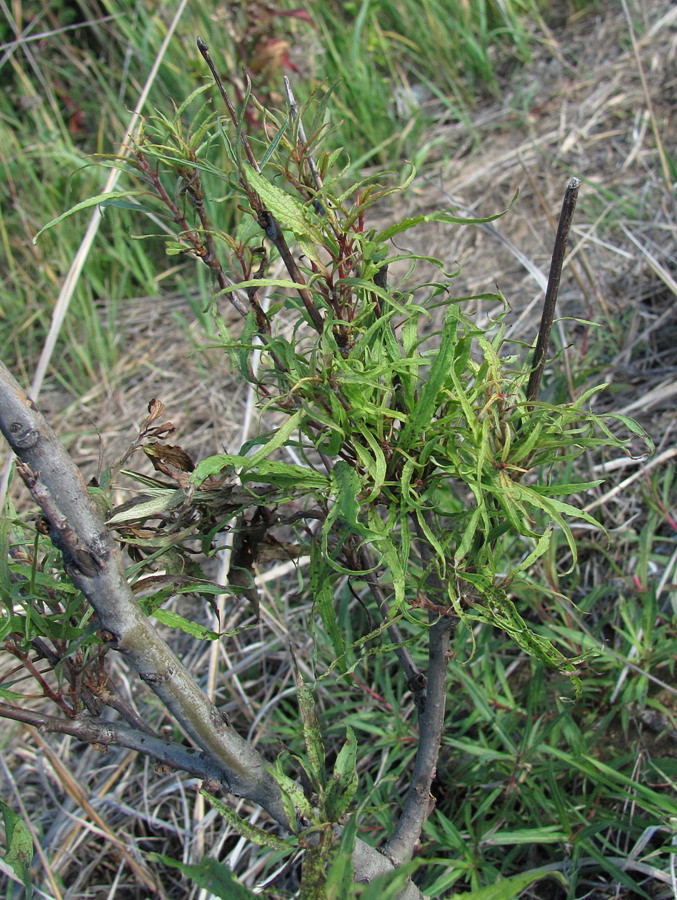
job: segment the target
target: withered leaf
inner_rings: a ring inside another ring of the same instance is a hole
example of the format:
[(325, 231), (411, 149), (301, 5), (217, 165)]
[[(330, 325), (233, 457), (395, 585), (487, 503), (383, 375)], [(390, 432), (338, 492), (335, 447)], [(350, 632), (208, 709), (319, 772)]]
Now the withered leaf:
[(150, 459), (155, 469), (173, 478), (176, 472), (192, 472), (195, 466), (189, 454), (179, 446), (174, 446), (157, 442), (152, 442), (143, 446), (143, 450)]
[(257, 561), (261, 544), (266, 542), (268, 529), (272, 523), (273, 515), (270, 510), (264, 507), (260, 507), (254, 513), (250, 521), (243, 515), (239, 518), (237, 527), (234, 534), (231, 562), (228, 575), (228, 583), (236, 592), (246, 597), (258, 618), (259, 612), (259, 592), (255, 582), (255, 573), (254, 566)]

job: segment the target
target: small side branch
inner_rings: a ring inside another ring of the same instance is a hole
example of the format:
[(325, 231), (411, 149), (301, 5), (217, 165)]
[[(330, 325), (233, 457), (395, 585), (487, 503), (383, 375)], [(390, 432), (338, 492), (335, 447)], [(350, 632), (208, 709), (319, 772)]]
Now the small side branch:
[(204, 780), (220, 784), (227, 779), (227, 772), (200, 753), (174, 742), (168, 742), (123, 723), (100, 722), (88, 716), (81, 716), (74, 720), (49, 715), (0, 702), (0, 717), (14, 720), (33, 726), (43, 733), (68, 734), (80, 741), (105, 747), (117, 745), (131, 749), (150, 757), (160, 764), (168, 765)]
[(418, 843), (423, 825), (434, 804), (434, 799), (430, 793), (430, 788), (435, 775), (445, 711), (445, 695), (448, 654), (454, 621), (443, 616), (430, 626), (429, 637), (429, 660), (425, 709), (420, 718), (420, 737), (411, 781), (397, 826), (382, 851), (396, 865), (402, 864), (411, 858)]
[[(390, 638), (397, 646), (394, 651), (405, 675), (408, 687), (412, 692), (415, 704), (420, 714), (424, 711), (426, 703), (426, 678), (416, 665), (410, 652), (404, 644), (404, 637), (397, 624), (390, 624), (387, 629)], [(362, 548), (359, 553), (359, 563), (367, 572), (363, 577), (369, 587), (382, 615), (386, 619), (388, 615), (388, 606), (382, 588), (373, 572), (374, 562), (366, 548)]]
[[(267, 237), (276, 247), (294, 284), (302, 285), (297, 291), (307, 311), (314, 328), (321, 336), (324, 326), (322, 317), (316, 306), (294, 259), (283, 233), (272, 213), (267, 209), (256, 192), (249, 184), (241, 167), (239, 174), (240, 182), (248, 197), (253, 211), (256, 215), (259, 225)], [(222, 81), (211, 58), (207, 44), (198, 36), (196, 45), (208, 66), (228, 111), (229, 115), (251, 167), (255, 172), (260, 173), (261, 169), (253, 153), (251, 146), (238, 118), (234, 107), (225, 89)]]
[(579, 179), (573, 177), (567, 185), (562, 206), (551, 263), (542, 316), (534, 354), (531, 372), (526, 393), (526, 400), (531, 403), (536, 400), (545, 366), (555, 311), (567, 241), (581, 183)]

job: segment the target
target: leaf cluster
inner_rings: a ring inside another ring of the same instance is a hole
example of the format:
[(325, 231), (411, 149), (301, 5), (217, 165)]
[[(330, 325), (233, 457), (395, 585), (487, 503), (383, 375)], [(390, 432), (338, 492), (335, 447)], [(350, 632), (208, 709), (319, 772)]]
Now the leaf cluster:
[[(572, 568), (577, 560), (572, 518), (596, 527), (596, 520), (565, 498), (592, 488), (599, 482), (560, 483), (557, 475), (569, 460), (597, 445), (624, 446), (606, 421), (586, 408), (602, 384), (569, 404), (550, 404), (526, 399), (526, 385), (531, 369), (529, 353), (505, 341), (507, 306), (500, 295), (482, 295), (504, 305), (504, 312), (482, 328), (462, 312), (470, 297), (453, 297), (451, 276), (437, 260), (393, 249), (393, 239), (424, 220), (468, 227), (497, 217), (462, 219), (451, 209), (403, 219), (383, 229), (368, 228), (368, 211), (391, 193), (405, 191), (414, 173), (397, 184), (384, 172), (348, 182), (349, 169), (339, 167), (340, 151), (322, 151), (326, 99), (302, 112), (313, 124), (308, 138), (292, 94), (287, 112), (263, 111), (265, 140), (248, 136), (244, 125), (248, 103), (256, 103), (248, 90), (238, 111), (228, 102), (228, 120), (202, 107), (186, 129), (183, 116), (204, 89), (199, 89), (169, 118), (160, 116), (150, 123), (136, 153), (137, 169), (180, 227), (168, 253), (187, 248), (214, 272), (219, 288), (213, 310), (218, 340), (242, 374), (258, 390), (263, 410), (278, 423), (234, 453), (211, 456), (194, 467), (183, 509), (202, 491), (198, 507), (211, 505), (204, 491), (208, 479), (249, 493), (249, 508), (276, 510), (267, 520), (271, 527), (291, 520), (279, 510), (289, 504), (298, 521), (308, 513), (318, 525), (303, 524), (297, 550), (311, 554), (309, 584), (342, 673), (347, 674), (356, 648), (346, 646), (333, 607), (333, 589), (342, 576), (357, 584), (374, 572), (387, 596), (377, 634), (400, 618), (418, 630), (427, 629), (431, 615), (478, 621), (503, 629), (521, 649), (576, 678), (574, 665), (524, 621), (519, 611), (519, 580), (549, 548), (554, 529), (564, 535)], [(244, 219), (229, 233), (212, 224), (208, 208), (238, 201)], [(226, 518), (211, 514), (189, 522), (206, 550)], [(221, 306), (228, 299), (245, 320), (239, 336), (232, 336)], [(415, 282), (416, 265), (423, 261), (437, 269), (438, 280)], [(215, 177), (229, 187), (224, 198), (210, 197), (204, 179)], [(237, 592), (252, 589), (256, 550), (245, 566), (247, 580), (234, 583)], [(252, 528), (245, 501), (231, 512), (240, 529)], [(220, 144), (228, 161), (222, 170), (208, 159)], [(622, 416), (622, 424), (641, 434), (635, 424)], [(406, 270), (390, 283), (388, 272)]]

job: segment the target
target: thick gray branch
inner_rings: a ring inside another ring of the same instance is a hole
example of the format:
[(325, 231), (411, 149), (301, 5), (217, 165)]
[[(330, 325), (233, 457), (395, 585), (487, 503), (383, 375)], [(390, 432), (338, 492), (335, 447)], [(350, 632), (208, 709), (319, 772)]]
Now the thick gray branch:
[(436, 770), (445, 711), (446, 676), (450, 638), (454, 623), (452, 619), (443, 617), (430, 626), (429, 639), (429, 659), (425, 708), (419, 720), (419, 740), (411, 782), (406, 795), (404, 806), (396, 827), (382, 852), (398, 865), (410, 859), (419, 840), (423, 825), (434, 803), (430, 789)]
[(188, 671), (157, 633), (139, 606), (127, 583), (121, 556), (109, 532), (90, 499), (79, 471), (45, 420), (6, 368), (0, 362), (0, 428), (23, 465), (21, 473), (49, 521), (52, 539), (63, 552), (67, 574), (93, 607), (106, 638), (157, 695), (194, 741), (228, 775), (223, 784), (227, 790), (259, 804), (277, 821), (288, 826), (277, 784), (265, 770), (263, 758), (229, 725), (197, 685)]
[[(0, 361), (0, 428), (20, 462), (16, 467), (48, 519), (52, 541), (63, 552), (66, 572), (94, 609), (106, 639), (153, 690), (203, 753), (198, 755), (176, 745), (167, 745), (119, 722), (114, 728), (120, 743), (132, 747), (161, 759), (161, 753), (169, 754), (167, 761), (197, 775), (211, 777), (212, 772), (224, 789), (262, 806), (285, 829), (296, 824), (289, 822), (280, 799), (280, 788), (266, 770), (264, 758), (225, 721), (195, 682), (189, 672), (155, 631), (131, 592), (125, 576), (122, 558), (112, 537), (90, 499), (81, 474), (41, 414), (4, 365)], [(366, 881), (393, 868), (392, 861), (359, 839), (354, 848), (354, 870), (357, 881)], [(411, 884), (399, 895), (404, 900), (420, 900), (422, 894)], [(99, 743), (108, 743), (105, 730), (94, 739)], [(74, 736), (89, 740), (82, 729)], [(180, 764), (181, 751), (189, 755)]]

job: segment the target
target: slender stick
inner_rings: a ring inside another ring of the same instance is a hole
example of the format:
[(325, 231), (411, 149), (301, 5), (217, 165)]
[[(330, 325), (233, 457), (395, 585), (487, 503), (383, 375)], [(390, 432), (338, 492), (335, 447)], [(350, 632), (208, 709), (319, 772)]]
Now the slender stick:
[[(232, 122), (237, 127), (238, 121), (235, 109), (227, 93), (209, 52), (208, 46), (199, 35), (196, 40), (197, 46), (199, 51), (205, 60), (209, 68), (215, 83), (228, 110)], [(239, 137), (248, 159), (251, 166), (258, 172), (260, 171), (258, 164), (251, 149), (248, 139), (244, 131), (240, 130)]]
[(534, 352), (532, 368), (526, 393), (527, 402), (534, 402), (537, 396), (545, 366), (561, 276), (563, 262), (566, 250), (567, 241), (581, 182), (576, 178), (571, 178), (565, 192), (552, 257), (542, 316), (536, 346)]

